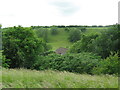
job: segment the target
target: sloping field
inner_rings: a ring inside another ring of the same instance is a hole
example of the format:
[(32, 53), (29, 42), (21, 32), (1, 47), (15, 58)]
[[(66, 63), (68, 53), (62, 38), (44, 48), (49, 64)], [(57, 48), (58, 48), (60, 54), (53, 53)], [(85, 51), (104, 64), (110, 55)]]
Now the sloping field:
[(58, 34), (57, 35), (53, 35), (49, 34), (49, 44), (52, 45), (52, 49), (55, 50), (59, 48), (60, 47), (65, 47), (63, 48), (69, 47), (72, 43), (68, 41), (68, 39), (69, 33), (64, 31), (64, 29), (58, 29)]
[(3, 87), (4, 88), (117, 88), (118, 86), (118, 78), (115, 76), (106, 75), (102, 75), (96, 76), (98, 75), (93, 76), (84, 74), (77, 74), (64, 71), (65, 72), (53, 71), (49, 70), (43, 71), (30, 70), (24, 69), (3, 69), (2, 81)]

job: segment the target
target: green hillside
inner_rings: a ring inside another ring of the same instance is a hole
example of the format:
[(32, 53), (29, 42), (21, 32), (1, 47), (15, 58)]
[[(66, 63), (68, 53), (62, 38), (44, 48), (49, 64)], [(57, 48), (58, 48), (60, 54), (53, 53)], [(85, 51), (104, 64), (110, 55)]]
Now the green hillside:
[(56, 35), (51, 35), (49, 32), (49, 44), (53, 47), (52, 50), (55, 50), (60, 47), (68, 47), (73, 44), (70, 42), (69, 43), (68, 36), (69, 38), (69, 33), (67, 32), (63, 29), (58, 29), (58, 34)]
[[(42, 28), (42, 30), (47, 30), (48, 32), (48, 36), (47, 34), (48, 38), (48, 44), (52, 46), (52, 50), (55, 50), (60, 47), (66, 47), (64, 48), (69, 47), (73, 44), (73, 43), (68, 40), (69, 35), (71, 30), (81, 30), (81, 28), (77, 27), (73, 28), (69, 28), (69, 31), (65, 31), (65, 28), (57, 28), (58, 33), (56, 35), (52, 35), (51, 32), (51, 28), (43, 28), (45, 29)], [(98, 34), (102, 32), (103, 31), (108, 30), (109, 27), (87, 27), (85, 32), (81, 32), (87, 35), (92, 34), (98, 33)], [(37, 28), (40, 29), (41, 29), (41, 28)], [(35, 30), (37, 30), (36, 28)]]

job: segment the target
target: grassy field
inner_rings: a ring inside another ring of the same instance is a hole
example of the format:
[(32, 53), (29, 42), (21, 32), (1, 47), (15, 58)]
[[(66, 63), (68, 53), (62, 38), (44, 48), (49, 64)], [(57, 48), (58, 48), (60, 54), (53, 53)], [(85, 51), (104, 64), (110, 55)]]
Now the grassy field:
[(68, 47), (72, 45), (72, 43), (68, 41), (68, 39), (69, 33), (64, 31), (64, 29), (58, 29), (58, 34), (57, 35), (53, 35), (49, 34), (49, 43), (52, 47), (52, 50), (55, 50), (59, 48), (60, 47), (64, 47), (64, 48)]
[(84, 74), (76, 74), (64, 71), (65, 72), (53, 71), (49, 70), (43, 71), (30, 70), (24, 69), (3, 69), (2, 76), (3, 80), (2, 81), (2, 87), (5, 88), (117, 88), (118, 86), (118, 77), (107, 75), (102, 75), (96, 76), (98, 75), (93, 76)]

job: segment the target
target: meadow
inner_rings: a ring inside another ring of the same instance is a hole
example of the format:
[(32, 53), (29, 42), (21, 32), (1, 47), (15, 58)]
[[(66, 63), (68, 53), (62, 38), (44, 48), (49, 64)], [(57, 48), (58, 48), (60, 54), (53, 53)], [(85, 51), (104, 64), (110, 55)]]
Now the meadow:
[(60, 72), (60, 71), (47, 70), (43, 71), (30, 70), (24, 69), (3, 69), (2, 73), (2, 87), (5, 88), (118, 88), (118, 77), (111, 75), (94, 75), (82, 74), (72, 73), (64, 71)]

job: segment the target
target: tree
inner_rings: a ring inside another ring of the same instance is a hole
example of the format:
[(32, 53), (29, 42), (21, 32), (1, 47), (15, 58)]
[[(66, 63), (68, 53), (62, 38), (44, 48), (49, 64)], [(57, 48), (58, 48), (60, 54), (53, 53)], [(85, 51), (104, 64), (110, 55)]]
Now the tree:
[(70, 42), (75, 42), (79, 40), (80, 40), (81, 36), (81, 34), (80, 30), (71, 30), (68, 38)]
[(98, 36), (94, 42), (93, 43), (94, 48), (95, 46), (94, 52), (103, 57), (104, 58), (108, 57), (109, 56), (111, 52), (118, 52), (119, 56), (120, 55), (120, 51), (119, 47), (120, 43), (120, 37), (119, 39), (120, 32), (118, 28), (119, 25), (117, 25), (115, 26), (110, 28), (110, 29), (103, 32), (101, 33), (103, 34), (99, 35), (99, 38)]
[(95, 49), (94, 48), (93, 42), (96, 38), (97, 37), (99, 36), (96, 34), (92, 34), (88, 35), (82, 35), (81, 40), (76, 42), (76, 44), (75, 42), (71, 48), (70, 49), (71, 54), (72, 53), (76, 53), (87, 52), (91, 52)]
[(38, 56), (43, 52), (47, 50), (45, 49), (46, 43), (42, 41), (42, 39), (37, 38), (37, 37), (33, 31), (29, 28), (24, 28), (20, 26), (19, 27), (15, 27), (9, 28), (9, 30), (3, 32), (3, 55), (7, 56), (6, 57), (6, 59), (10, 59), (10, 68), (21, 68), (19, 67), (31, 68), (33, 64), (38, 58)]

